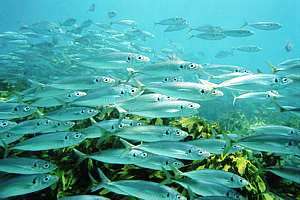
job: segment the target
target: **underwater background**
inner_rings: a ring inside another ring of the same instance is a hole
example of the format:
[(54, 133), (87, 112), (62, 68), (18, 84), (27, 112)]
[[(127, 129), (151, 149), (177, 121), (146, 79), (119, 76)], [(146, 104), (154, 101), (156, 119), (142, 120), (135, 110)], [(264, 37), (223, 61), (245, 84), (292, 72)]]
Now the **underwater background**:
[(63, 200), (116, 199), (144, 199), (148, 200), (183, 199), (300, 199), (300, 84), (300, 21), (299, 15), (300, 1), (294, 0), (227, 0), (41, 0), (1, 0), (0, 5), (0, 187), (0, 199), (58, 199)]

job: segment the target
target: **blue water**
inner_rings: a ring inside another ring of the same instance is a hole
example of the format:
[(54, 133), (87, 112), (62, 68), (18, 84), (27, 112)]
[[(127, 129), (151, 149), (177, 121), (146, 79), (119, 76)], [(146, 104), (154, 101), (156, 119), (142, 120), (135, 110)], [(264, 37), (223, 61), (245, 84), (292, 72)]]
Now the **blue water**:
[[(71, 17), (81, 20), (91, 19), (95, 22), (107, 22), (107, 12), (114, 9), (118, 14), (117, 18), (120, 19), (126, 18), (136, 20), (140, 28), (153, 32), (157, 36), (155, 40), (151, 42), (151, 46), (158, 48), (162, 48), (171, 40), (180, 44), (184, 48), (185, 52), (204, 52), (206, 56), (197, 62), (204, 63), (216, 63), (244, 65), (253, 70), (260, 69), (264, 71), (269, 71), (265, 61), (277, 63), (288, 58), (296, 57), (300, 52), (300, 21), (299, 15), (300, 1), (294, 0), (226, 0), (145, 0), (69, 0), (27, 0), (23, 1), (19, 0), (2, 0), (0, 4), (0, 31), (16, 30), (20, 25), (33, 23), (45, 20), (59, 22)], [(254, 30), (256, 35), (246, 38), (229, 38), (219, 41), (208, 41), (197, 39), (188, 40), (187, 30), (177, 32), (163, 33), (163, 28), (159, 27), (154, 27), (153, 23), (159, 20), (175, 16), (184, 17), (189, 21), (192, 27), (206, 24), (219, 25), (228, 28), (238, 28), (246, 21), (250, 22), (263, 21), (274, 21), (282, 24), (283, 28), (277, 31), (264, 31)], [(263, 51), (256, 54), (241, 53), (236, 56), (225, 58), (220, 60), (213, 57), (220, 50), (224, 50), (229, 49), (234, 46), (248, 45), (249, 43), (263, 47)], [(293, 51), (288, 53), (283, 49), (287, 41), (291, 41), (294, 46)], [(87, 12), (88, 7), (93, 3), (96, 4), (96, 12)]]

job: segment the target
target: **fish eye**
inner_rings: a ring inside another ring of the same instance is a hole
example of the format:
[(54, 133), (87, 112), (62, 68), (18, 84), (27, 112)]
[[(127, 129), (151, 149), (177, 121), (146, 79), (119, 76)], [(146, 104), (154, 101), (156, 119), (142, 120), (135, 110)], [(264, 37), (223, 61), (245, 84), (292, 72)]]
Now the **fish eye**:
[(176, 135), (180, 135), (180, 131), (178, 129), (176, 132)]
[(109, 79), (107, 78), (103, 78), (103, 81), (107, 83), (108, 81), (109, 83)]
[(88, 109), (88, 113), (92, 113), (93, 111), (91, 108), (89, 111)]
[(123, 124), (119, 124), (119, 128), (123, 128)]
[(137, 58), (140, 60), (143, 58), (140, 56)]
[(164, 81), (167, 82), (168, 80), (168, 78), (164, 78)]
[(44, 178), (43, 179), (44, 182), (47, 182), (51, 179), (47, 176)]
[(272, 96), (269, 94), (267, 94), (266, 97), (269, 98)]
[(137, 90), (133, 89), (131, 91), (132, 93), (136, 93), (134, 92)]
[(190, 104), (189, 107), (192, 108), (194, 107), (193, 104)]
[(176, 198), (179, 200), (181, 199), (181, 196), (180, 195), (176, 195)]
[(148, 155), (145, 151), (142, 155), (143, 158), (147, 157), (147, 155)]
[(192, 65), (191, 63), (189, 67), (191, 68), (189, 69), (194, 69), (198, 66), (197, 65), (192, 63)]
[(141, 126), (142, 125), (139, 121), (137, 124), (137, 126)]
[(177, 78), (176, 77), (172, 80), (177, 81)]
[(217, 94), (217, 91), (216, 90), (212, 90), (212, 94)]
[(28, 106), (26, 106), (22, 109), (25, 111), (29, 111), (30, 109), (30, 107)]
[(77, 139), (81, 137), (81, 134), (80, 133), (76, 133), (74, 136), (75, 139)]
[(288, 79), (287, 78), (283, 78), (282, 81), (284, 83), (288, 82)]
[(239, 180), (241, 184), (243, 181), (241, 178), (240, 180)]
[(9, 124), (7, 122), (3, 122), (1, 125), (3, 127), (5, 127)]
[(198, 152), (199, 154), (203, 154), (202, 150), (199, 150)]
[(46, 169), (47, 169), (51, 166), (47, 163), (46, 163), (42, 166)]

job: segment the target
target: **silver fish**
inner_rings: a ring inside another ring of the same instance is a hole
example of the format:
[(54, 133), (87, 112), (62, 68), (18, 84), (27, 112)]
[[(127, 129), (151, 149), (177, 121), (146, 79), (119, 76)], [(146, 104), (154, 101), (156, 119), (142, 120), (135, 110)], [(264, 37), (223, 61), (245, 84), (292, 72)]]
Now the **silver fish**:
[(10, 149), (12, 149), (26, 151), (41, 151), (46, 150), (63, 148), (79, 144), (81, 142), (86, 138), (84, 134), (77, 132), (56, 132), (54, 133), (50, 133), (37, 136), (34, 137), (23, 141), (17, 144)]
[(0, 181), (0, 198), (7, 198), (11, 197), (30, 193), (42, 190), (54, 184), (58, 181), (59, 178), (57, 176), (45, 174), (39, 174), (35, 175), (22, 175), (2, 181)]
[(57, 167), (56, 165), (44, 160), (38, 159), (29, 158), (21, 157), (18, 157), (14, 158), (9, 158), (1, 159), (0, 162), (0, 171), (2, 172), (18, 174), (33, 174), (48, 173), (56, 169)]

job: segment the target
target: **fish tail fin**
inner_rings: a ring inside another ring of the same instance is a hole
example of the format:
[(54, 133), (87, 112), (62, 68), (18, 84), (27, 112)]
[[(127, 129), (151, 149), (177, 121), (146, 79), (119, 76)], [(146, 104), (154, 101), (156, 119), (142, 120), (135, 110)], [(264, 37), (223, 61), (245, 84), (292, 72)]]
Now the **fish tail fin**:
[(195, 35), (191, 35), (187, 38), (190, 39), (191, 39), (195, 37)]
[(94, 192), (104, 187), (105, 184), (111, 182), (109, 178), (108, 180), (108, 178), (103, 172), (100, 168), (97, 168), (97, 170), (98, 174), (101, 179), (101, 182), (95, 186), (91, 188), (91, 192)]
[(4, 153), (3, 158), (7, 158), (9, 152), (9, 148), (7, 144), (1, 139), (0, 140), (1, 144), (2, 143), (4, 149)]
[(124, 115), (128, 112), (126, 110), (121, 107), (121, 105), (114, 105), (114, 106), (118, 111), (121, 115)]
[(124, 145), (126, 149), (131, 149), (135, 146), (134, 145), (125, 140), (121, 138), (120, 139), (121, 143)]
[(43, 117), (45, 114), (38, 109), (36, 112), (38, 115), (38, 116)]
[(112, 182), (110, 180), (104, 173), (100, 168), (97, 168), (97, 171), (100, 177), (102, 182), (105, 183)]
[(189, 27), (189, 28), (188, 33), (189, 33), (195, 29), (191, 27)]
[(225, 134), (223, 134), (223, 136), (226, 142), (226, 145), (224, 149), (223, 154), (224, 155), (228, 154), (233, 145), (233, 141)]
[(259, 69), (257, 69), (257, 73), (260, 74), (264, 73)]
[(246, 20), (244, 23), (240, 28), (243, 28), (249, 25), (249, 24)]
[(46, 85), (38, 81), (30, 79), (27, 79), (27, 81), (33, 85), (42, 87)]
[(218, 133), (216, 131), (213, 127), (211, 130), (212, 134), (212, 138), (217, 138)]
[(280, 105), (279, 104), (277, 101), (273, 100), (273, 102), (277, 108), (278, 108), (280, 112), (284, 112), (288, 111), (288, 110)]
[(183, 172), (182, 172), (177, 168), (173, 166), (171, 166), (172, 171), (174, 172), (175, 178), (175, 179), (179, 179), (182, 175), (183, 177)]
[[(190, 186), (187, 186), (187, 189), (189, 197), (190, 200), (194, 200), (195, 198), (195, 194), (196, 193), (192, 192), (192, 190)], [(197, 197), (197, 199), (198, 199), (198, 198)]]
[(97, 121), (92, 117), (90, 118), (89, 118), (92, 124), (97, 124)]
[(161, 182), (161, 184), (169, 184), (173, 182), (172, 177), (172, 176), (165, 167), (162, 167), (162, 170), (165, 175), (166, 175), (166, 179)]
[(233, 94), (233, 101), (232, 105), (235, 107), (236, 106), (237, 96)]
[(267, 64), (271, 69), (273, 74), (274, 74), (279, 71), (276, 67), (276, 66), (271, 63), (272, 62), (267, 62)]
[(84, 160), (90, 157), (86, 154), (80, 151), (75, 148), (73, 150), (75, 154), (79, 157), (79, 159), (78, 163), (80, 163)]

